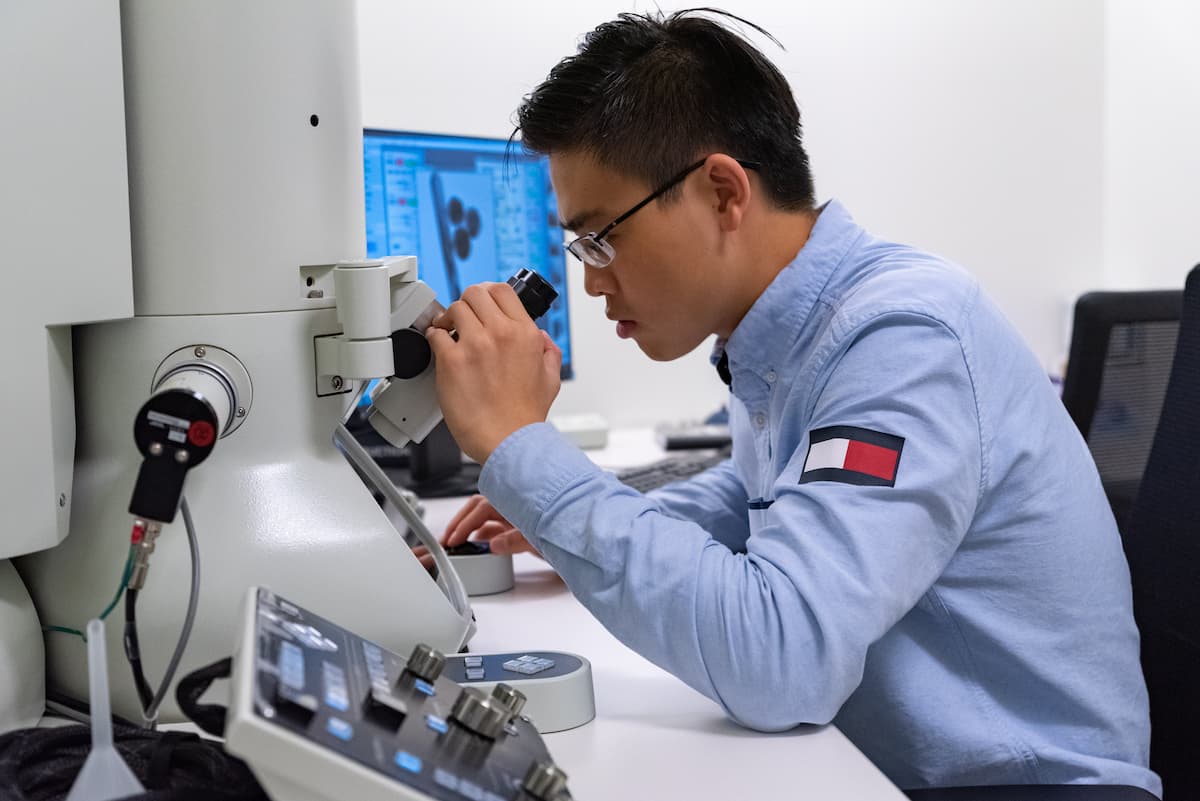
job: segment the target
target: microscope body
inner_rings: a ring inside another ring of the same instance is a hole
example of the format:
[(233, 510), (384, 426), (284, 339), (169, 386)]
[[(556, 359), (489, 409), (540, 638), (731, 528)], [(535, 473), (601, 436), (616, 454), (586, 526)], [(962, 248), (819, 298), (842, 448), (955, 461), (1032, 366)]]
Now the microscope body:
[[(220, 423), (210, 456), (187, 475), (183, 490), (195, 521), (203, 570), (198, 614), (179, 675), (230, 653), (243, 592), (251, 585), (268, 586), (394, 651), (407, 652), (418, 640), (453, 653), (471, 632), (471, 610), (458, 607), (418, 563), (408, 545), (333, 442), (333, 430), (345, 419), (364, 378), (389, 377), (391, 440), (420, 439), (440, 421), (431, 363), (408, 377), (394, 375), (397, 353), (407, 356), (413, 335), (439, 310), (431, 290), (417, 279), (415, 259), (364, 261), (362, 154), (354, 6), (339, 0), (126, 0), (119, 5), (126, 113), (134, 316), (74, 327), (75, 463), (69, 534), (60, 544), (17, 561), (42, 625), (81, 627), (114, 596), (129, 548), (130, 498), (143, 457), (133, 443), (133, 421), (143, 403), (156, 392), (179, 387), (214, 396)], [(178, 635), (188, 596), (189, 558), (182, 520), (164, 524), (137, 610), (143, 659), (150, 671), (163, 670)], [(48, 685), (75, 698), (88, 697), (85, 649), (78, 639), (54, 632), (45, 639)], [(113, 711), (134, 720), (140, 714), (137, 695), (122, 657), (120, 626), (108, 626)], [(164, 721), (179, 717), (172, 699), (162, 708)]]

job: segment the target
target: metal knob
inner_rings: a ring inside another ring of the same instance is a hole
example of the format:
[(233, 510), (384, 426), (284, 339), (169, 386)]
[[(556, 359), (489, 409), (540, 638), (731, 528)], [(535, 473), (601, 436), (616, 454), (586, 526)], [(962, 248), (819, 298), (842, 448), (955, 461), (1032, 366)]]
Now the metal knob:
[(536, 762), (528, 770), (523, 780), (523, 788), (527, 793), (540, 801), (552, 801), (566, 788), (567, 776), (561, 769), (551, 763), (545, 762)]
[(439, 651), (423, 643), (419, 643), (414, 648), (407, 661), (406, 669), (416, 676), (429, 682), (435, 681), (442, 671), (445, 664), (445, 656)]
[(466, 687), (462, 692), (452, 707), (451, 717), (465, 728), (490, 739), (494, 739), (500, 734), (511, 717), (507, 708), (496, 701), (483, 695), (477, 688)]
[(492, 694), (492, 698), (497, 701), (508, 710), (510, 718), (515, 717), (520, 714), (527, 700), (524, 694), (505, 683), (499, 683), (493, 689)]

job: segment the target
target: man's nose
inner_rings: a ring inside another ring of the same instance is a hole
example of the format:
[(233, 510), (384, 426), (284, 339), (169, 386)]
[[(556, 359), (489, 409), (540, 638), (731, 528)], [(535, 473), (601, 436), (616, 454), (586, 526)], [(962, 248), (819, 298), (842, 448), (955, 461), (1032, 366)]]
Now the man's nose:
[(611, 272), (606, 268), (601, 268), (585, 265), (584, 270), (584, 287), (587, 294), (593, 297), (598, 297), (612, 293), (613, 283)]

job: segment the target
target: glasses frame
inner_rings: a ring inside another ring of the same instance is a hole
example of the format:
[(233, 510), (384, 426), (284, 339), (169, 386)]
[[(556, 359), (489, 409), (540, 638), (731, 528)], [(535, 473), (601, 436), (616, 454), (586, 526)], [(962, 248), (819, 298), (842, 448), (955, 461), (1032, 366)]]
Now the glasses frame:
[[(598, 268), (608, 267), (615, 258), (615, 251), (612, 245), (605, 239), (614, 228), (654, 200), (680, 183), (688, 176), (706, 163), (708, 155), (682, 170), (631, 208), (618, 216), (597, 232), (591, 232), (575, 238), (567, 246), (567, 250), (584, 264)], [(760, 163), (748, 160), (736, 159), (737, 163), (744, 168), (757, 171), (761, 169)]]

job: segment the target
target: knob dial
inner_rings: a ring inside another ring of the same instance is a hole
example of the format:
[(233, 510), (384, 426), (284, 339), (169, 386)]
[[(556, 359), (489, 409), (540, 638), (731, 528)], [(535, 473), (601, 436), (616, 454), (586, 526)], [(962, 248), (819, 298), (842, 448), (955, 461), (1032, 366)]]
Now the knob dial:
[(515, 717), (520, 714), (526, 702), (526, 696), (518, 690), (505, 683), (499, 683), (493, 689), (492, 694), (492, 698), (508, 710), (510, 718)]
[(469, 687), (464, 689), (453, 705), (451, 717), (464, 727), (486, 738), (495, 739), (503, 730), (510, 717), (508, 709), (493, 699), (486, 697), (478, 689)]
[(552, 801), (566, 788), (567, 776), (561, 769), (551, 763), (545, 762), (536, 762), (530, 767), (523, 780), (523, 788), (527, 793), (540, 801)]
[(419, 678), (429, 682), (435, 681), (442, 671), (445, 664), (445, 656), (439, 651), (423, 643), (419, 643), (414, 648), (407, 661), (406, 670)]

